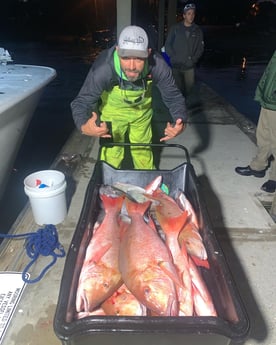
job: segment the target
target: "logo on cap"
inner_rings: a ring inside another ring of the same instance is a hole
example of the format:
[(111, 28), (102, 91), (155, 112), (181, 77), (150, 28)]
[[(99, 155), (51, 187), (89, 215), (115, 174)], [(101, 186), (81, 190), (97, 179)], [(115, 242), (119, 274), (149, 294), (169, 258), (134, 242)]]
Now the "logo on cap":
[(135, 57), (148, 58), (148, 38), (146, 33), (141, 27), (135, 26), (129, 26), (124, 28), (119, 37), (118, 44), (118, 55), (121, 57)]

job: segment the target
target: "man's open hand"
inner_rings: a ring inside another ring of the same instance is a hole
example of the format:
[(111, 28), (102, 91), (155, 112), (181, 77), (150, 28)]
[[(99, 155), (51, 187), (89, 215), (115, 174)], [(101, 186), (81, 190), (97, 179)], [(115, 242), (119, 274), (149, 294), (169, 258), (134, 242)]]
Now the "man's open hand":
[(81, 126), (81, 130), (82, 134), (89, 135), (87, 136), (92, 136), (106, 138), (111, 138), (111, 135), (107, 133), (109, 132), (107, 125), (106, 124), (106, 122), (101, 122), (99, 126), (96, 123), (98, 117), (96, 113), (94, 112), (92, 112), (92, 116), (85, 124)]
[(175, 137), (181, 133), (182, 133), (186, 126), (185, 125), (182, 120), (183, 119), (177, 119), (175, 124), (173, 126), (169, 121), (164, 131), (165, 136), (160, 139), (160, 142), (169, 140)]

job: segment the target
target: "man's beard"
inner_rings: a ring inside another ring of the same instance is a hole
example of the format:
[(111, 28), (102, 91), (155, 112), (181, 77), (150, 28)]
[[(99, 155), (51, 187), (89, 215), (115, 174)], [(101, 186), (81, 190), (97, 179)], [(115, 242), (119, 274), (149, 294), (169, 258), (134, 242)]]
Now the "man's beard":
[[(134, 82), (138, 80), (140, 76), (140, 71), (134, 70), (135, 71), (126, 69), (124, 72), (126, 76), (129, 81)], [(128, 76), (127, 72), (131, 72), (131, 73), (135, 72), (137, 74), (134, 76)]]
[(134, 82), (138, 80), (139, 76), (135, 77), (128, 77), (128, 80), (132, 82)]

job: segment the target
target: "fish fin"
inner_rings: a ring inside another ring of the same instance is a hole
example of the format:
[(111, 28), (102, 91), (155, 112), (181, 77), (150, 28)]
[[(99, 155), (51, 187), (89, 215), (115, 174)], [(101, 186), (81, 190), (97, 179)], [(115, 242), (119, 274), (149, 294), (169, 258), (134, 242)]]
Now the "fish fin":
[(208, 291), (207, 294), (202, 294), (201, 292), (195, 284), (192, 284), (193, 288), (194, 302), (195, 311), (197, 316), (212, 316), (217, 317), (217, 313), (211, 296)]
[(188, 253), (191, 255), (197, 256), (198, 258), (202, 260), (206, 260), (207, 258), (207, 254), (205, 246), (203, 242), (203, 240), (198, 230), (194, 225), (193, 223), (187, 223), (180, 232), (178, 237), (178, 241), (181, 247), (182, 246), (186, 246)]
[(184, 255), (185, 256), (188, 261), (188, 254), (187, 250), (186, 245), (180, 245), (180, 248), (183, 256)]
[(163, 261), (159, 262), (158, 261), (158, 265), (163, 272), (177, 285), (180, 287), (183, 287), (183, 285), (178, 275), (174, 274), (174, 272), (172, 272), (170, 263)]
[(131, 218), (128, 216), (124, 214), (122, 214), (118, 217), (119, 231), (119, 236), (120, 240), (121, 240), (127, 230), (128, 227), (131, 223)]
[(157, 229), (154, 221), (150, 215), (148, 217), (147, 223), (151, 229), (155, 232), (157, 232)]
[(161, 186), (162, 180), (162, 176), (160, 175), (158, 176), (148, 184), (145, 188), (145, 190), (147, 194), (151, 194), (155, 191)]
[(200, 295), (203, 301), (208, 302), (212, 300), (212, 298), (209, 291), (208, 290), (206, 283), (203, 278), (201, 273), (198, 268), (195, 264), (193, 260), (190, 257), (189, 260), (189, 268), (192, 281), (193, 289), (194, 287), (195, 293), (196, 293)]
[(181, 246), (186, 246), (187, 250), (189, 254), (195, 256), (199, 259), (202, 260), (206, 260), (207, 258), (207, 254), (206, 249), (202, 241), (192, 238), (188, 238), (179, 245)]
[(93, 234), (95, 235), (98, 229), (100, 229), (100, 227), (101, 223), (97, 221), (96, 221), (93, 228)]
[[(191, 217), (192, 216), (188, 214), (187, 216), (187, 220), (183, 227), (182, 228), (179, 235), (179, 239), (181, 239), (181, 237), (193, 237), (197, 239), (202, 240), (201, 233), (200, 235), (199, 230), (196, 225), (192, 222)], [(187, 212), (186, 210), (185, 212)]]
[(98, 263), (100, 260), (107, 252), (112, 246), (112, 244), (110, 243), (107, 244), (99, 248), (99, 249), (95, 251), (94, 250), (93, 257), (86, 262), (90, 263), (91, 262)]
[(76, 295), (76, 311), (79, 312), (83, 311), (85, 309), (83, 297), (83, 290), (81, 286), (78, 286), (78, 287)]
[(199, 229), (199, 225), (198, 218), (193, 207), (191, 203), (183, 191), (179, 189), (175, 197), (175, 199), (180, 208), (184, 210), (187, 210), (190, 217), (195, 226)]
[(201, 259), (193, 255), (191, 255), (192, 260), (193, 260), (197, 267), (198, 266), (205, 267), (205, 268), (210, 269), (210, 267), (208, 259)]

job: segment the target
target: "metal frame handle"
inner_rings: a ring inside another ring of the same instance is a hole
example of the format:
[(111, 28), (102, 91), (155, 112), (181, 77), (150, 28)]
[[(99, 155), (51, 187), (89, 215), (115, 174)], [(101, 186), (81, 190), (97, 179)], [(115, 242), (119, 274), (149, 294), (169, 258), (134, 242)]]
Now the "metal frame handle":
[(174, 147), (182, 149), (185, 153), (186, 160), (188, 164), (191, 164), (190, 160), (190, 156), (187, 148), (184, 146), (180, 144), (175, 144), (157, 143), (152, 143), (148, 144), (142, 143), (121, 143), (113, 142), (111, 143), (104, 143), (100, 144), (100, 148), (103, 147), (123, 146), (136, 146), (155, 147)]

